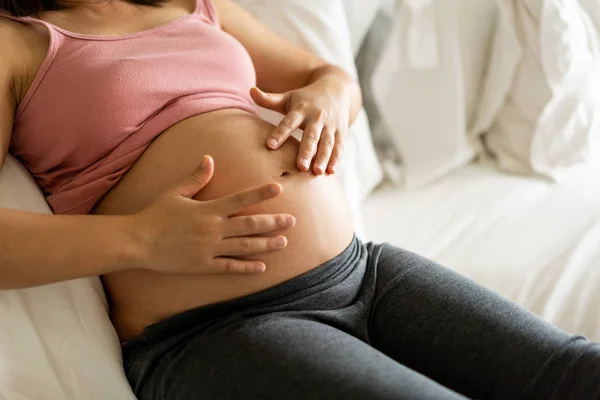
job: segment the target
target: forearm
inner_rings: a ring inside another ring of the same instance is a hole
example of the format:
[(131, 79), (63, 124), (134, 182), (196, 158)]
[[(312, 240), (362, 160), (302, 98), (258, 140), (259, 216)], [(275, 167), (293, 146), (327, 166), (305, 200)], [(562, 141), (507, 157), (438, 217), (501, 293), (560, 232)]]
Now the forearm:
[(327, 64), (316, 69), (309, 75), (308, 84), (314, 83), (322, 79), (326, 79), (339, 85), (340, 90), (347, 91), (347, 94), (350, 98), (350, 117), (349, 124), (352, 124), (356, 118), (362, 106), (362, 96), (359, 83), (343, 70), (343, 69), (333, 65)]
[(135, 240), (128, 225), (130, 220), (126, 217), (110, 216), (59, 216), (29, 213), (0, 208), (0, 290), (30, 287), (72, 279), (104, 274), (135, 267)]

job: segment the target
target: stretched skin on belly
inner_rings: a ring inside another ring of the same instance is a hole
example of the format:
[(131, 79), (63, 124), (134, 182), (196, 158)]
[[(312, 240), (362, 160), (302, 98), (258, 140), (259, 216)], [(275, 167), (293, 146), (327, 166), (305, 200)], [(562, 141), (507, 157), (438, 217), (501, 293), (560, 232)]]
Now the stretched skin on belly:
[(351, 241), (353, 232), (350, 215), (343, 193), (335, 176), (316, 176), (309, 172), (301, 172), (296, 167), (298, 142), (291, 137), (279, 150), (273, 151), (266, 148), (265, 143), (274, 126), (246, 113), (238, 110), (224, 110), (191, 118), (177, 124), (157, 138), (116, 187), (99, 202), (93, 212), (100, 214), (131, 214), (148, 205), (160, 194), (195, 168), (204, 154), (210, 154), (215, 160), (215, 172), (212, 180), (197, 196), (197, 200), (209, 200), (273, 181), (281, 183), (284, 190), (279, 197), (246, 209), (241, 214), (290, 213), (296, 217), (297, 222), (294, 228), (283, 233), (288, 239), (288, 247), (280, 252), (257, 255), (268, 265), (265, 273), (251, 276), (217, 275), (179, 276), (134, 270), (103, 276), (103, 282), (111, 300), (111, 317), (122, 340), (140, 333), (143, 327), (188, 309), (253, 293), (287, 280), (311, 269), (339, 254)]

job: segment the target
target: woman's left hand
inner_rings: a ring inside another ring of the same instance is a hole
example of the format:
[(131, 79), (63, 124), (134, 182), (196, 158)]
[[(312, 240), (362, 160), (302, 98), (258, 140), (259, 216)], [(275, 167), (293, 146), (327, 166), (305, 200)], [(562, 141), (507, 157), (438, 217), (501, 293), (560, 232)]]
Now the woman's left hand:
[(351, 104), (351, 97), (348, 81), (334, 77), (322, 77), (307, 86), (284, 93), (266, 93), (255, 87), (251, 89), (250, 94), (257, 105), (282, 113), (284, 117), (267, 141), (267, 147), (274, 150), (280, 147), (292, 134), (296, 129), (300, 128), (304, 130), (297, 160), (297, 165), (300, 170), (307, 171), (311, 168), (316, 175), (320, 175), (326, 172), (334, 174), (340, 161), (349, 124)]

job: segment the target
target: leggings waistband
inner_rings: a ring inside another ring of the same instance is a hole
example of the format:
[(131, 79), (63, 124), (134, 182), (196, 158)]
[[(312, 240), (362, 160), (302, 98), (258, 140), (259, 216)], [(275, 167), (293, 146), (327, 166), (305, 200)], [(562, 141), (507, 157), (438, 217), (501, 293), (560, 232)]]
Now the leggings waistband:
[(303, 274), (265, 290), (245, 296), (226, 301), (191, 309), (149, 326), (144, 331), (143, 337), (147, 340), (154, 343), (194, 328), (202, 321), (208, 321), (225, 316), (251, 308), (275, 307), (287, 304), (315, 293), (320, 292), (337, 284), (353, 271), (358, 262), (364, 255), (365, 251), (361, 242), (355, 235), (349, 245), (339, 254), (330, 260)]

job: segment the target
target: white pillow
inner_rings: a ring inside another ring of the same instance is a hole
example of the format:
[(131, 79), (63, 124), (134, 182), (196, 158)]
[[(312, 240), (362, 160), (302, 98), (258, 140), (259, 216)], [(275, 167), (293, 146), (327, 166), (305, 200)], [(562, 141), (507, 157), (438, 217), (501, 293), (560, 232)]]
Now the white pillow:
[[(576, 166), (583, 164), (594, 164), (600, 150), (600, 63), (600, 38), (593, 22), (578, 2), (571, 0), (531, 0), (523, 1), (499, 0), (506, 18), (505, 22), (510, 24), (503, 33), (516, 37), (520, 44), (521, 57), (515, 67), (511, 85), (506, 101), (488, 132), (484, 136), (484, 143), (497, 165), (502, 169), (510, 172), (526, 174), (542, 174), (558, 181)], [(493, 75), (488, 79), (497, 80)]]
[(405, 186), (412, 187), (426, 184), (471, 161), (475, 154), (472, 144), (467, 134), (477, 107), (477, 99), (481, 89), (493, 32), (497, 8), (495, 2), (478, 0), (412, 0), (398, 2), (393, 14), (394, 26), (371, 83), (373, 95), (394, 145), (401, 157)]
[(343, 2), (350, 32), (351, 43), (353, 54), (356, 56), (362, 43), (364, 38), (376, 17), (377, 13), (384, 2), (388, 3), (394, 0), (371, 0), (367, 1), (363, 0), (343, 0)]
[[(4, 400), (58, 399), (76, 400), (135, 399), (123, 371), (119, 341), (108, 317), (106, 299), (98, 277), (96, 277), (76, 280), (29, 289), (0, 291), (0, 398)], [(50, 210), (40, 190), (24, 167), (9, 155), (0, 172), (0, 207), (49, 214)]]
[(588, 15), (594, 23), (597, 31), (600, 32), (600, 1), (596, 0), (577, 0), (582, 8)]
[[(311, 50), (328, 62), (339, 66), (356, 78), (357, 74), (354, 62), (350, 34), (342, 0), (281, 0), (277, 1), (257, 0), (236, 0), (236, 2), (256, 17), (262, 23), (274, 32), (295, 44)], [(366, 113), (362, 109), (347, 137), (343, 159), (337, 174), (343, 185), (348, 199), (354, 212), (359, 212), (361, 202), (375, 187), (381, 181), (382, 172), (373, 147)], [(266, 113), (265, 118), (276, 124), (282, 116)], [(355, 223), (360, 224), (359, 218), (355, 218)]]

